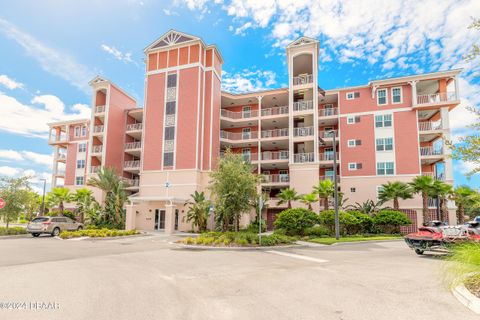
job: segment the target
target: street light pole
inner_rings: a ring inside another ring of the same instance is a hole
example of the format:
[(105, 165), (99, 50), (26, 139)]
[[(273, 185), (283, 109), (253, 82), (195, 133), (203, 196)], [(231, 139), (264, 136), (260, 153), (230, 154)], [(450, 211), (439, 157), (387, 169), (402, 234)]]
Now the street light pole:
[(42, 201), (41, 210), (41, 215), (43, 216), (45, 212), (45, 199), (46, 183), (46, 179), (44, 178), (39, 180), (44, 182), (43, 189)]

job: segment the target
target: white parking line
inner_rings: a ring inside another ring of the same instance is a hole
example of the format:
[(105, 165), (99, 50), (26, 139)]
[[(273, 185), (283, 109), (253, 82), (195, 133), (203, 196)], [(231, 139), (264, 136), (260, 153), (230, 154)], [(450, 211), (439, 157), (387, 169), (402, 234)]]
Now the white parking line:
[(264, 252), (266, 252), (289, 257), (299, 259), (315, 262), (320, 263), (325, 263), (329, 261), (330, 260), (319, 259), (301, 255), (284, 252), (278, 251), (271, 250), (267, 251)]

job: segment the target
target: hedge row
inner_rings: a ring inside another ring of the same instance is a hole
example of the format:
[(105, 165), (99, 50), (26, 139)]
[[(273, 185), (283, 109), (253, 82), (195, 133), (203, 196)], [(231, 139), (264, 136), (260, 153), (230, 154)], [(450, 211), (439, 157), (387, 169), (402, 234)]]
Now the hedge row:
[(63, 239), (68, 239), (78, 237), (109, 237), (126, 236), (138, 234), (139, 232), (135, 230), (123, 230), (109, 229), (103, 228), (105, 229), (91, 229), (75, 231), (62, 231), (59, 236)]

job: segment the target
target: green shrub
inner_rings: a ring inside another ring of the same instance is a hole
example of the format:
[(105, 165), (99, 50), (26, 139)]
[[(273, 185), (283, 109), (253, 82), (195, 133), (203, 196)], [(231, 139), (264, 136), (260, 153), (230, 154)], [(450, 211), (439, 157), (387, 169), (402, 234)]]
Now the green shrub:
[(391, 210), (382, 210), (377, 213), (373, 218), (373, 223), (376, 228), (382, 232), (390, 234), (393, 233), (400, 233), (400, 226), (408, 225), (412, 223), (405, 213), (399, 211)]
[[(372, 231), (373, 225), (373, 219), (369, 215), (362, 212), (353, 210), (354, 211), (349, 211), (347, 212), (358, 220), (358, 225), (359, 229), (356, 233), (370, 233)], [(355, 234), (355, 233), (351, 233), (351, 234)]]
[(285, 210), (279, 213), (275, 222), (275, 227), (285, 230), (287, 235), (304, 235), (305, 229), (312, 227), (318, 223), (319, 219), (318, 215), (311, 211), (303, 208), (294, 208)]
[[(358, 233), (361, 229), (361, 224), (359, 220), (353, 215), (348, 212), (340, 211), (339, 214), (340, 232), (345, 235), (346, 234), (354, 234)], [(333, 210), (328, 210), (320, 212), (320, 219), (321, 223), (328, 227), (332, 235), (335, 231), (335, 214)]]
[(323, 225), (319, 225), (317, 226), (316, 226), (305, 229), (305, 234), (306, 236), (317, 237), (327, 236), (331, 234), (330, 229)]
[[(247, 232), (258, 233), (259, 229), (258, 219), (256, 219), (250, 223), (247, 227), (246, 230)], [(267, 230), (267, 224), (265, 220), (263, 219), (261, 219), (262, 228), (262, 232), (266, 232)]]
[(236, 240), (236, 244), (240, 246), (244, 246), (248, 245), (248, 243), (247, 239), (241, 238), (239, 238)]
[(25, 228), (21, 227), (17, 227), (13, 226), (14, 227), (9, 227), (8, 229), (5, 227), (0, 227), (0, 236), (13, 235), (26, 234), (27, 232)]
[(138, 234), (138, 231), (134, 230), (118, 230), (114, 229), (114, 230), (103, 228), (105, 229), (96, 229), (88, 230), (90, 229), (75, 231), (62, 231), (59, 236), (63, 239), (68, 239), (78, 237), (93, 237), (98, 238), (109, 237), (126, 236), (131, 235)]

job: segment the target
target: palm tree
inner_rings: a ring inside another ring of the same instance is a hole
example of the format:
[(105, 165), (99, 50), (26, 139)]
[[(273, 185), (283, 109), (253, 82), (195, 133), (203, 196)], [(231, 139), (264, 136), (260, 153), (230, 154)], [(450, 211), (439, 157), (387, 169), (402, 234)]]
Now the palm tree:
[(313, 193), (317, 195), (319, 203), (319, 208), (321, 205), (322, 200), (323, 202), (325, 211), (329, 209), (329, 197), (331, 197), (334, 193), (334, 182), (329, 179), (325, 179), (327, 180), (321, 180), (318, 184), (318, 185), (313, 187)]
[(48, 197), (49, 204), (52, 206), (57, 206), (59, 211), (59, 216), (63, 216), (64, 212), (64, 203), (66, 202), (70, 202), (72, 199), (72, 195), (69, 189), (64, 187), (56, 187), (58, 188), (54, 188), (49, 192)]
[(123, 222), (124, 208), (124, 204), (127, 199), (125, 188), (127, 184), (122, 178), (118, 176), (114, 168), (102, 168), (97, 172), (97, 177), (93, 177), (88, 180), (87, 184), (100, 189), (105, 192), (105, 218), (107, 223), (112, 223), (116, 225), (121, 225)]
[(395, 181), (396, 182), (387, 182), (386, 184), (382, 184), (379, 193), (378, 197), (382, 204), (388, 201), (393, 200), (393, 206), (394, 210), (399, 210), (399, 198), (404, 200), (413, 198), (412, 189), (407, 183)]
[(93, 196), (93, 192), (90, 190), (86, 188), (80, 188), (82, 189), (77, 189), (72, 199), (76, 201), (77, 211), (80, 215), (80, 222), (82, 222), (83, 224), (87, 211), (91, 209), (93, 203), (96, 202)]
[(457, 214), (457, 220), (459, 224), (463, 224), (465, 221), (465, 208), (472, 205), (472, 202), (474, 202), (475, 195), (477, 194), (474, 190), (467, 186), (458, 186), (454, 191), (452, 198), (454, 200), (457, 207), (456, 216)]
[(296, 201), (300, 199), (301, 198), (298, 194), (295, 189), (291, 188), (287, 188), (283, 190), (276, 196), (280, 199), (277, 204), (278, 205), (280, 205), (286, 202), (289, 209), (292, 208), (291, 203), (292, 201)]
[(452, 194), (453, 190), (452, 186), (439, 180), (435, 180), (432, 186), (432, 189), (430, 195), (432, 197), (438, 197), (439, 201), (440, 213), (440, 219), (441, 221), (445, 221), (448, 216), (448, 212), (447, 201), (448, 197)]
[(193, 201), (188, 201), (184, 204), (189, 206), (187, 213), (185, 217), (187, 222), (191, 222), (193, 227), (197, 226), (200, 232), (205, 231), (207, 227), (207, 222), (209, 214), (210, 201), (207, 200), (204, 192), (195, 191), (194, 194), (189, 195)]
[(425, 176), (421, 175), (422, 176), (416, 176), (409, 184), (412, 188), (414, 193), (421, 194), (422, 200), (422, 208), (423, 222), (426, 223), (430, 221), (428, 209), (428, 203), (429, 195), (431, 192), (434, 182), (433, 178), (429, 176)]
[(351, 205), (347, 206), (347, 210), (352, 210), (361, 212), (367, 214), (371, 216), (375, 215), (381, 208), (382, 203), (381, 201), (375, 202), (372, 200), (367, 200), (361, 203), (357, 202), (356, 201), (354, 205)]
[(317, 200), (317, 195), (314, 193), (309, 193), (311, 194), (306, 194), (302, 196), (301, 197), (300, 201), (307, 206), (308, 210), (312, 211), (312, 204), (316, 202)]

